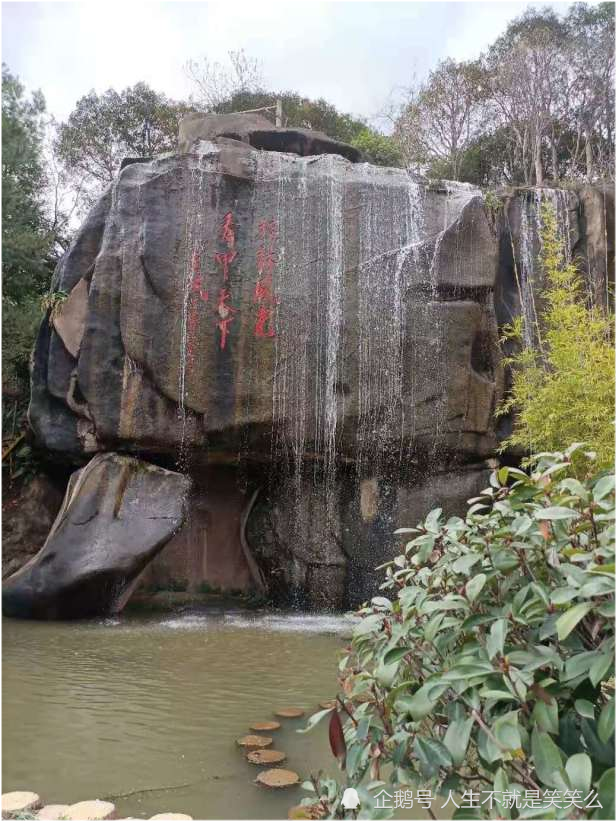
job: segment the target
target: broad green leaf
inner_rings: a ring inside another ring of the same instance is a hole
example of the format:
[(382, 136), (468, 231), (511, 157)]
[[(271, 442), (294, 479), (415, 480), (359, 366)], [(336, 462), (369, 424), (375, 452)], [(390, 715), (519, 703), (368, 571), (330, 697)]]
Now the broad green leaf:
[(560, 641), (564, 640), (571, 632), (579, 622), (592, 609), (592, 605), (588, 603), (582, 603), (575, 606), (561, 615), (556, 622), (557, 634)]
[(616, 775), (614, 768), (612, 768), (603, 773), (597, 785), (599, 803), (602, 805), (602, 809), (597, 809), (593, 814), (592, 818), (609, 820), (616, 818), (616, 806), (615, 797)]
[(559, 732), (558, 707), (556, 699), (551, 699), (549, 703), (539, 699), (535, 704), (532, 715), (537, 727), (543, 731), (557, 736)]
[(594, 660), (589, 670), (589, 677), (593, 685), (596, 686), (612, 672), (614, 667), (614, 651), (601, 653), (597, 657), (597, 654), (593, 654)]
[(591, 702), (587, 700), (583, 699), (577, 699), (574, 704), (575, 709), (578, 714), (583, 717), (594, 719), (594, 708)]
[(466, 585), (466, 594), (470, 602), (473, 602), (477, 597), (485, 585), (487, 578), (485, 574), (481, 573), (472, 578)]
[(613, 475), (607, 475), (609, 476), (602, 477), (595, 485), (592, 492), (595, 500), (601, 500), (610, 493), (614, 491), (614, 486), (615, 480)]
[(413, 748), (415, 754), (420, 762), (422, 771), (426, 777), (431, 777), (438, 772), (440, 767), (448, 768), (452, 766), (452, 758), (447, 748), (442, 743), (435, 739), (417, 736)]
[(516, 750), (522, 747), (520, 732), (518, 724), (518, 711), (512, 711), (496, 719), (493, 724), (492, 731), (499, 742), (509, 750)]
[(398, 661), (410, 652), (412, 648), (404, 647), (395, 647), (386, 653), (383, 659), (383, 665), (390, 665)]
[(532, 732), (531, 739), (531, 749), (536, 771), (541, 782), (545, 785), (553, 788), (560, 789), (562, 784), (563, 779), (559, 774), (562, 770), (562, 761), (561, 754), (558, 748), (547, 733), (541, 731), (535, 727)]
[(470, 738), (474, 719), (470, 718), (453, 721), (450, 723), (444, 737), (443, 742), (450, 754), (454, 765), (459, 766), (463, 763)]
[(318, 712), (312, 715), (308, 720), (307, 724), (304, 728), (296, 730), (297, 733), (303, 734), (308, 732), (314, 728), (325, 716), (330, 714), (336, 707), (332, 707)]
[(492, 626), (486, 641), (486, 647), (490, 659), (493, 659), (497, 655), (503, 655), (504, 643), (508, 629), (508, 621), (505, 619), (498, 619)]
[(579, 753), (569, 758), (566, 763), (565, 768), (573, 789), (581, 790), (584, 796), (587, 794), (591, 784), (592, 776), (592, 764), (588, 755), (584, 753)]
[(574, 519), (579, 517), (579, 513), (575, 510), (560, 506), (553, 506), (539, 509), (533, 513), (536, 520), (561, 520)]
[(467, 575), (475, 564), (481, 560), (481, 555), (478, 553), (471, 553), (460, 557), (453, 562), (452, 568), (455, 573), (459, 573), (463, 575)]
[(615, 731), (615, 699), (611, 698), (609, 702), (603, 707), (598, 723), (598, 735), (601, 742), (607, 743), (614, 733)]

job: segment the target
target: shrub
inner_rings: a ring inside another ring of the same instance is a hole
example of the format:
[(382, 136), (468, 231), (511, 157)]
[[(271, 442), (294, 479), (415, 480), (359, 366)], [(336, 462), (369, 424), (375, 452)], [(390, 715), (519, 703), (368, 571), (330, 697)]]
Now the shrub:
[[(519, 351), (504, 361), (512, 367), (512, 385), (509, 395), (497, 413), (514, 413), (514, 427), (512, 435), (505, 441), (503, 447), (520, 446), (530, 453), (561, 448), (563, 442), (584, 441), (597, 452), (597, 466), (608, 467), (614, 462), (614, 352), (612, 334), (612, 317), (601, 309), (589, 307), (585, 302), (581, 279), (575, 265), (564, 261), (563, 244), (559, 239), (556, 215), (553, 205), (546, 201), (541, 206), (541, 251), (540, 258), (546, 286), (541, 295), (546, 307), (540, 312), (538, 328), (526, 329), (530, 338), (537, 337), (537, 343), (534, 347), (520, 345)], [(520, 319), (505, 329), (505, 338), (522, 342), (523, 323)], [(585, 466), (578, 454), (577, 471), (584, 470)]]
[[(332, 748), (341, 761), (348, 786), (357, 787), (362, 803), (361, 817), (389, 818), (392, 809), (373, 810), (374, 798), (368, 791), (432, 789), (437, 812), (451, 794), (460, 806), (463, 793), (493, 791), (504, 803), (457, 811), (454, 817), (614, 818), (614, 477), (602, 471), (582, 482), (571, 476), (572, 459), (582, 448), (576, 444), (563, 453), (540, 454), (534, 460), (532, 473), (505, 466), (491, 474), (490, 486), (471, 502), (466, 518), (443, 519), (440, 509), (433, 510), (419, 526), (399, 531), (410, 537), (403, 553), (385, 565), (384, 594), (359, 610), (360, 620), (339, 667), (338, 709), (317, 713), (308, 726), (329, 714)], [(317, 779), (304, 785), (314, 794), (303, 802), (343, 818), (342, 786), (332, 779)], [(550, 805), (550, 790), (577, 797), (578, 806), (595, 790), (604, 810)], [(508, 809), (502, 795), (519, 796), (520, 809)], [(534, 790), (536, 808), (522, 808)], [(450, 803), (443, 816), (456, 807)]]

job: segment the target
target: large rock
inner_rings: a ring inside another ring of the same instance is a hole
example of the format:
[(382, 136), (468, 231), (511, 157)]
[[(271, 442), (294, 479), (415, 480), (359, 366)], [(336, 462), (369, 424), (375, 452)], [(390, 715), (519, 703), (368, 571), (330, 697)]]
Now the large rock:
[[(207, 451), (259, 460), (317, 458), (330, 466), (338, 455), (360, 462), (398, 460), (402, 451), (451, 451), (475, 457), (491, 453), (494, 443), (490, 414), (496, 398), (497, 332), (492, 300), (498, 247), (478, 190), (466, 185), (431, 187), (411, 179), (405, 171), (353, 164), (335, 155), (307, 157), (255, 150), (238, 142), (245, 165), (242, 177), (234, 176), (239, 150), (208, 143), (202, 151), (129, 165), (86, 222), (57, 272), (55, 286), (69, 292), (59, 329), (42, 326), (35, 354), (30, 419), (39, 439), (49, 449), (69, 455), (122, 448), (177, 456), (181, 451), (205, 462)], [(81, 322), (84, 290), (89, 291), (86, 321)]]
[(72, 475), (62, 506), (45, 544), (38, 554), (3, 584), (3, 611), (5, 615), (29, 618), (75, 618), (108, 615), (121, 609), (132, 584), (146, 565), (182, 524), (185, 514), (185, 499), (191, 481), (185, 476), (127, 457), (109, 453), (95, 456), (86, 467)]
[(323, 154), (338, 154), (353, 162), (360, 161), (360, 150), (334, 139), (321, 132), (308, 129), (275, 127), (267, 118), (258, 113), (246, 114), (208, 115), (194, 113), (186, 115), (179, 123), (179, 151), (183, 153), (190, 152), (200, 140), (215, 141), (233, 140), (243, 142), (257, 149), (291, 153), (303, 156), (311, 156)]
[(2, 578), (6, 577), (16, 571), (41, 549), (61, 506), (63, 495), (60, 484), (43, 474), (38, 474), (16, 494), (10, 497), (3, 503), (2, 518)]
[(613, 259), (609, 193), (514, 190), (502, 194), (503, 209), (487, 208), (481, 191), (466, 184), (429, 184), (402, 171), (361, 164), (356, 150), (313, 132), (275, 128), (259, 114), (187, 117), (180, 126), (180, 153), (124, 164), (116, 181), (93, 209), (55, 273), (54, 286), (70, 295), (52, 321), (43, 321), (34, 353), (30, 418), (39, 442), (58, 457), (76, 462), (109, 450), (146, 454), (199, 478), (189, 499), (189, 523), (140, 577), (144, 586), (259, 587), (261, 579), (280, 600), (329, 608), (371, 592), (374, 566), (398, 549), (390, 534), (400, 524), (412, 525), (435, 505), (458, 513), (485, 482), (485, 466), (510, 420), (496, 430), (493, 412), (506, 384), (498, 343), (498, 325), (540, 309), (538, 207), (545, 197), (555, 203), (568, 253), (585, 257), (591, 298), (599, 303)]

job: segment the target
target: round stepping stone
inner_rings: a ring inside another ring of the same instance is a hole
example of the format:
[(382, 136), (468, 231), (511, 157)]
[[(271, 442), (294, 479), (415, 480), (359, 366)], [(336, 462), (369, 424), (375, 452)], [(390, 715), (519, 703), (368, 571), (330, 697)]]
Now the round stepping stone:
[(248, 749), (258, 749), (268, 747), (273, 743), (273, 738), (266, 736), (252, 735), (248, 735), (241, 738), (237, 739), (238, 746)]
[(296, 772), (279, 768), (275, 768), (261, 772), (257, 775), (256, 782), (257, 783), (266, 787), (275, 789), (289, 787), (298, 784), (300, 780), (299, 776)]
[(113, 803), (95, 799), (97, 800), (92, 800), (79, 802), (70, 806), (68, 812), (65, 817), (69, 821), (102, 821), (113, 818), (115, 814), (115, 806)]
[(254, 722), (254, 723), (250, 725), (250, 729), (254, 731), (261, 732), (269, 732), (274, 731), (280, 729), (281, 725), (279, 722), (271, 720), (271, 721)]
[(70, 810), (70, 805), (45, 805), (37, 813), (36, 817), (42, 821), (57, 821), (66, 818)]
[(3, 794), (1, 799), (2, 805), (2, 819), (10, 818), (18, 814), (32, 813), (40, 807), (42, 803), (39, 795), (33, 792), (25, 791), (16, 791)]
[(292, 708), (282, 708), (275, 711), (275, 716), (283, 718), (299, 718), (304, 716), (305, 712), (303, 709), (290, 707)]
[(247, 753), (246, 757), (249, 762), (256, 765), (271, 765), (280, 763), (286, 759), (286, 754), (279, 751), (268, 749), (259, 749)]
[(150, 821), (156, 821), (165, 819), (169, 821), (192, 821), (192, 816), (186, 814), (178, 813), (162, 813), (154, 815), (150, 819)]
[(288, 818), (292, 821), (299, 821), (304, 819), (315, 820), (324, 819), (328, 812), (323, 807), (323, 806), (317, 803), (317, 804), (296, 805), (291, 807), (288, 812)]
[(331, 700), (327, 701), (324, 701), (319, 703), (319, 707), (322, 709), (332, 709), (336, 707), (337, 705), (337, 701), (335, 700)]

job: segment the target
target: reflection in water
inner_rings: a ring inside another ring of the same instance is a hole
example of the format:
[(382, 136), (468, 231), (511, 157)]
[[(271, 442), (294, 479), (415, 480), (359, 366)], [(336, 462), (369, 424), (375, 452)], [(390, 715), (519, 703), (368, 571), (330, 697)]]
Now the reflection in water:
[[(264, 790), (252, 783), (259, 769), (244, 761), (234, 742), (252, 721), (270, 718), (275, 707), (300, 706), (309, 711), (336, 693), (336, 656), (350, 630), (348, 619), (326, 616), (221, 613), (213, 615), (197, 613), (159, 618), (124, 618), (92, 623), (42, 623), (5, 620), (3, 624), (3, 695), (4, 723), (3, 790), (33, 789), (48, 803), (62, 803), (134, 793), (115, 800), (121, 815), (146, 816), (165, 810), (188, 813), (197, 818), (286, 818), (288, 807), (306, 795), (299, 788), (278, 792)], [(333, 775), (336, 768), (328, 748), (325, 725), (307, 736), (294, 733), (305, 721), (286, 722), (275, 734), (275, 747), (288, 753), (288, 766), (304, 777), (326, 766)]]

